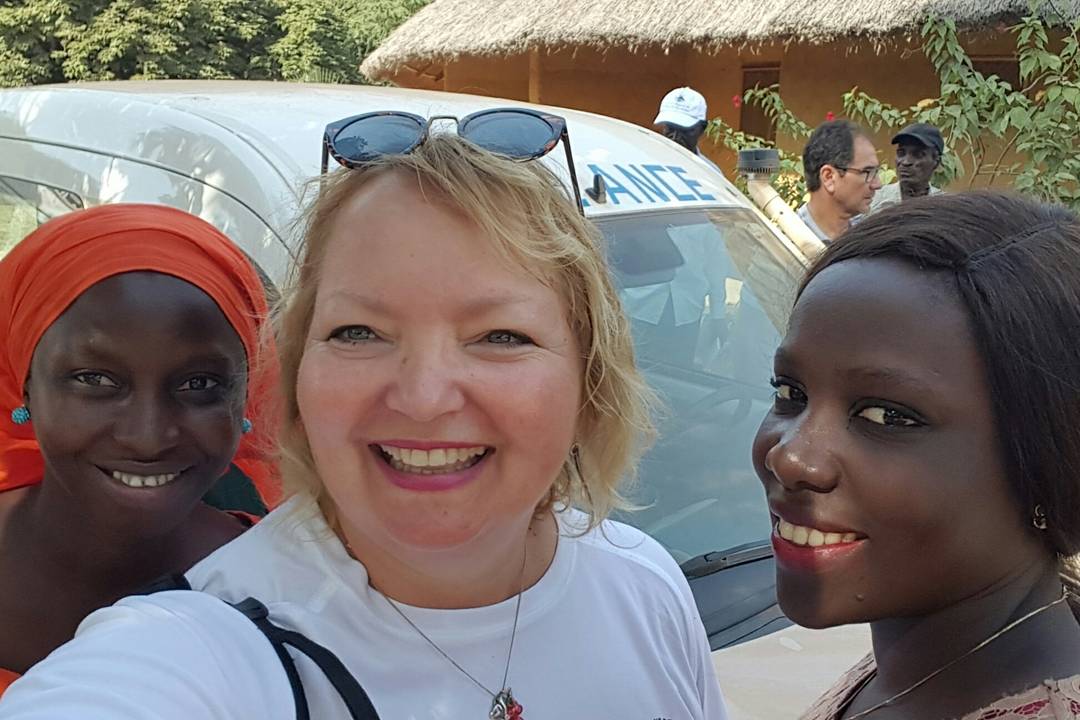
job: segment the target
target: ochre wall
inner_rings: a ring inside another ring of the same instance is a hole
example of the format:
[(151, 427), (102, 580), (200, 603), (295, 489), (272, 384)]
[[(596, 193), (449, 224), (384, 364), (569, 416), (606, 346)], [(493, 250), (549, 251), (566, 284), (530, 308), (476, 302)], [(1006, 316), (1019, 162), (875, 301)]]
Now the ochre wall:
[[(842, 95), (855, 86), (886, 102), (905, 107), (938, 94), (938, 81), (917, 40), (893, 40), (877, 47), (865, 40), (845, 40), (823, 45), (779, 44), (704, 52), (684, 46), (665, 51), (657, 46), (626, 49), (565, 48), (494, 57), (463, 57), (448, 63), (420, 68), (403, 68), (392, 80), (402, 86), (478, 94), (592, 111), (650, 127), (663, 94), (675, 87), (689, 85), (706, 95), (710, 118), (719, 117), (738, 128), (740, 114), (732, 99), (742, 90), (742, 71), (745, 66), (779, 64), (782, 97), (793, 112), (810, 124), (824, 121), (828, 112), (842, 116)], [(1015, 51), (1015, 36), (997, 30), (965, 36), (965, 44), (973, 56), (1006, 56)], [(703, 142), (703, 150), (729, 172), (734, 168), (734, 155)], [(883, 159), (890, 159), (889, 137), (886, 132), (876, 137)]]

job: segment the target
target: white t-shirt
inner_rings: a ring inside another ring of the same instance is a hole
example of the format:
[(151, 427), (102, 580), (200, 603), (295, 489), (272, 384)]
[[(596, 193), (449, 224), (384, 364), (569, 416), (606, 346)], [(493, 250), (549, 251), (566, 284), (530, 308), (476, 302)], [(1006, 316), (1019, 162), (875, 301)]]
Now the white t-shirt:
[[(508, 682), (527, 720), (725, 720), (726, 714), (703, 629), (687, 583), (673, 559), (652, 539), (626, 525), (610, 522), (580, 537), (572, 529), (584, 516), (572, 510), (559, 515), (561, 533), (553, 563), (540, 581), (524, 593)], [(0, 702), (2, 720), (294, 720), (293, 697), (281, 665), (268, 642), (246, 617), (207, 594), (169, 591), (148, 597), (128, 598), (85, 619), (74, 641), (57, 650), (10, 687)], [(364, 687), (383, 720), (484, 720), (492, 699), (440, 655), (388, 605), (387, 599), (369, 586), (364, 566), (351, 559), (318, 513), (293, 500), (192, 569), (187, 575), (193, 586), (233, 602), (252, 595), (266, 604), (275, 623), (300, 632), (333, 650)], [(436, 610), (401, 606), (410, 619), (449, 655), (489, 688), (497, 689), (503, 676), (515, 599), (491, 606), (464, 610)], [(314, 719), (348, 719), (343, 703), (318, 668), (301, 656), (297, 662)]]
[(810, 211), (808, 202), (798, 208), (797, 213), (799, 217), (815, 236), (827, 244), (833, 241), (817, 224)]
[[(879, 189), (875, 194), (868, 214), (872, 214), (891, 206), (901, 204), (903, 199), (900, 183), (896, 182)], [(930, 186), (928, 195), (935, 195), (940, 194), (944, 192), (934, 186)]]

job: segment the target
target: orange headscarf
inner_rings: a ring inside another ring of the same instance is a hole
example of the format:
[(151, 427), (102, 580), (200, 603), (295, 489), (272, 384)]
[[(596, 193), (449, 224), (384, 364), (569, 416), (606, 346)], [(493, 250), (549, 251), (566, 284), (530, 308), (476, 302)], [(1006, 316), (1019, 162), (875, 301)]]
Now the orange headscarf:
[(106, 278), (127, 272), (152, 271), (177, 277), (196, 286), (214, 300), (241, 339), (247, 355), (249, 372), (245, 416), (252, 419), (253, 431), (244, 435), (233, 462), (252, 480), (264, 501), (271, 506), (281, 498), (276, 472), (266, 453), (273, 435), (277, 364), (272, 348), (264, 347), (261, 331), (269, 313), (264, 288), (250, 261), (226, 236), (202, 219), (172, 207), (140, 204), (112, 204), (70, 213), (45, 223), (15, 246), (0, 262), (0, 492), (37, 483), (43, 478), (44, 463), (31, 423), (17, 426), (10, 417), (11, 410), (23, 404), (23, 387), (34, 351), (43, 334), (83, 292)]

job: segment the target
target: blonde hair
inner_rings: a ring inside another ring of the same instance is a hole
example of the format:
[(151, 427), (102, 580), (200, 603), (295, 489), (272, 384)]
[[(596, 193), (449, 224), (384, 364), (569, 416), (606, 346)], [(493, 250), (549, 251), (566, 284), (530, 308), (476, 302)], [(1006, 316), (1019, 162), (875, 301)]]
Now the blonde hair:
[(332, 526), (337, 514), (320, 481), (300, 418), (296, 392), (298, 372), (314, 310), (320, 269), (333, 223), (341, 208), (373, 178), (395, 171), (415, 175), (424, 194), (459, 212), (481, 229), (508, 262), (523, 267), (561, 294), (568, 306), (568, 320), (583, 355), (583, 390), (574, 447), (536, 512), (544, 512), (557, 505), (572, 505), (590, 514), (590, 528), (600, 523), (613, 509), (629, 507), (621, 488), (634, 477), (636, 462), (654, 436), (651, 414), (654, 396), (636, 368), (629, 326), (605, 262), (600, 232), (582, 216), (557, 177), (540, 162), (517, 162), (489, 153), (450, 133), (434, 135), (409, 154), (384, 157), (359, 169), (335, 172), (319, 181), (318, 195), (303, 216), (304, 230), (300, 258), (278, 314), (278, 338), (284, 394), (284, 422), (280, 445), (282, 474), (288, 490), (314, 498)]

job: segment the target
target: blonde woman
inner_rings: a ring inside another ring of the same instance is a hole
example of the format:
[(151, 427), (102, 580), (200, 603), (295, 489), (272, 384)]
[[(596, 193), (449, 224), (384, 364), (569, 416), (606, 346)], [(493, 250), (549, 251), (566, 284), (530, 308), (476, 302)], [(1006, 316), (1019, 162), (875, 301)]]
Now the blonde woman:
[[(187, 575), (199, 593), (175, 592), (124, 601), (89, 618), (75, 639), (13, 686), (0, 706), (0, 719), (84, 717), (91, 720), (288, 719), (299, 715), (281, 662), (257, 628), (228, 605), (251, 595), (265, 603), (275, 624), (303, 634), (337, 655), (384, 720), (497, 718), (562, 719), (608, 718), (720, 720), (726, 716), (705, 636), (688, 586), (673, 559), (650, 537), (604, 517), (622, 502), (619, 490), (650, 432), (647, 389), (634, 366), (631, 339), (599, 247), (600, 239), (555, 177), (538, 162), (514, 162), (453, 134), (425, 135), (412, 146), (365, 159), (361, 167), (326, 177), (310, 212), (298, 282), (281, 316), (280, 334), (287, 429), (282, 439), (283, 471), (296, 495), (244, 536), (210, 557)], [(349, 717), (325, 674), (303, 660), (297, 664), (312, 718)], [(352, 155), (328, 133), (329, 154), (351, 166)]]

